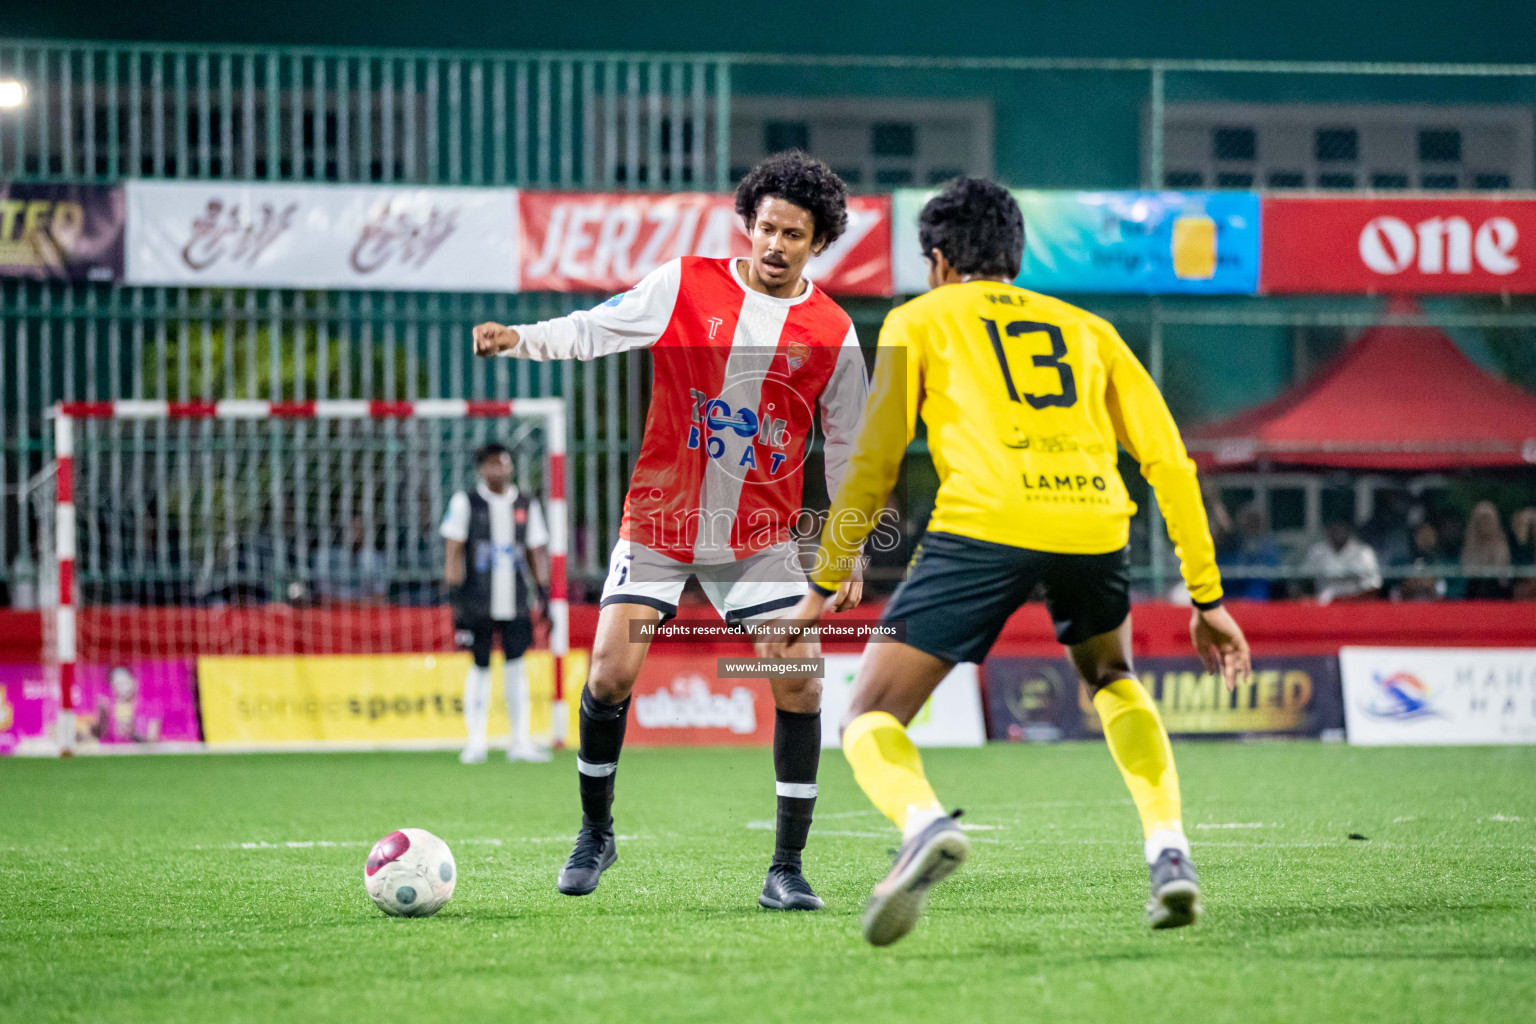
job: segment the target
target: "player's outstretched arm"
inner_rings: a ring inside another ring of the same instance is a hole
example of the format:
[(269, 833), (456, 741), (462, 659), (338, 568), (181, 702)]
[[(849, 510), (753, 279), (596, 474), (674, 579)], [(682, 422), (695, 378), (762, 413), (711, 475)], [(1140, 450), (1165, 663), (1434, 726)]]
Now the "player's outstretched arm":
[(1235, 619), (1225, 607), (1218, 605), (1211, 608), (1195, 609), (1190, 626), (1192, 641), (1208, 673), (1221, 675), (1228, 690), (1234, 689), (1239, 681), (1247, 682), (1251, 674), (1251, 658), (1250, 649), (1242, 630)]
[(654, 345), (668, 328), (682, 284), (681, 262), (675, 259), (651, 272), (630, 290), (613, 297), (591, 309), (575, 311), (565, 316), (516, 327), (489, 322), (478, 325), (473, 332), (474, 353), (478, 356), (507, 356), (535, 361), (586, 360)]

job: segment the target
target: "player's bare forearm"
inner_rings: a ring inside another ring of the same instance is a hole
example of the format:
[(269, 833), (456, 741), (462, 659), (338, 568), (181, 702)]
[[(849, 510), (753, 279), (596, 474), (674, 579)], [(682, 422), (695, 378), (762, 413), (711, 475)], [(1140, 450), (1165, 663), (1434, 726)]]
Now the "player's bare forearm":
[(518, 345), (521, 339), (515, 328), (493, 322), (486, 322), (476, 326), (473, 330), (473, 346), (475, 355), (483, 357), (494, 357), (510, 351)]
[(547, 592), (550, 584), (550, 563), (547, 548), (539, 547), (530, 550), (530, 560), (533, 568), (535, 579), (539, 587)]
[(464, 550), (466, 546), (460, 541), (447, 540), (446, 546), (444, 580), (450, 587), (459, 586), (464, 582), (465, 574)]
[(550, 573), (548, 553), (545, 547), (529, 549), (529, 562), (536, 586), (539, 592), (539, 613), (548, 615), (548, 601), (550, 594)]

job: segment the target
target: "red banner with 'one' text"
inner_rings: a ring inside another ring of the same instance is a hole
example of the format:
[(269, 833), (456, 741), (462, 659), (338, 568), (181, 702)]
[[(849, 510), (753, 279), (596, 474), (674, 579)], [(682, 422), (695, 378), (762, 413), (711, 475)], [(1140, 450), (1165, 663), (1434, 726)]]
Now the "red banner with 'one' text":
[[(685, 254), (712, 257), (749, 254), (751, 247), (732, 195), (699, 193), (647, 194), (524, 192), (519, 193), (521, 290), (530, 291), (577, 292), (616, 292), (626, 290), (655, 268)], [(891, 201), (889, 196), (862, 196), (849, 199), (847, 231), (825, 253), (811, 259), (806, 274), (829, 294), (887, 296), (892, 293), (891, 236)]]
[(1270, 293), (1536, 293), (1536, 199), (1448, 198), (1265, 197), (1262, 201), (1262, 245), (1260, 291)]

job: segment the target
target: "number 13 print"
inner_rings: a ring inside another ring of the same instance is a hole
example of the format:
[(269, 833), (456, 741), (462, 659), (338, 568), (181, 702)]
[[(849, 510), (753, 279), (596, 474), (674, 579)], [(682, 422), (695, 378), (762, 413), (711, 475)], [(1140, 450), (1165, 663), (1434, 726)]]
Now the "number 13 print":
[(1072, 367), (1061, 361), (1068, 351), (1060, 328), (1053, 324), (1030, 321), (1012, 321), (1000, 332), (996, 321), (982, 318), (988, 332), (994, 353), (998, 359), (1010, 400), (1017, 403), (1021, 398), (1014, 382), (1003, 340), (1003, 334), (1012, 339), (1035, 333), (1045, 333), (1051, 342), (1051, 353), (1032, 355), (1034, 367), (1055, 370), (1060, 380), (1060, 392), (1056, 394), (1023, 394), (1022, 398), (1035, 410), (1053, 407), (1069, 408), (1077, 402), (1077, 389)]

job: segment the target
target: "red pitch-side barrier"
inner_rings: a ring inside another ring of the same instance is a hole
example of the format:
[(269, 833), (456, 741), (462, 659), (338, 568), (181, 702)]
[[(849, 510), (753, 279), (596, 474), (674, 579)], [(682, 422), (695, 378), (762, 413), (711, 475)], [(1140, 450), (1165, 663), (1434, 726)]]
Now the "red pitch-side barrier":
[[(451, 624), (446, 608), (353, 608), (297, 609), (282, 605), (253, 608), (201, 609), (87, 609), (80, 611), (81, 660), (100, 662), (135, 654), (167, 658), (210, 652), (210, 643), (222, 654), (395, 653), (453, 649)], [(1255, 651), (1269, 655), (1330, 654), (1347, 645), (1475, 647), (1536, 647), (1536, 603), (1460, 602), (1399, 604), (1384, 602), (1349, 603), (1324, 606), (1299, 602), (1253, 603), (1233, 602), (1229, 605), (1243, 626)], [(1188, 609), (1160, 603), (1137, 604), (1132, 618), (1136, 653), (1146, 656), (1188, 654)], [(1055, 657), (1059, 653), (1044, 606), (1030, 604), (1011, 619), (993, 653), (1001, 655)], [(42, 621), (40, 613), (0, 610), (0, 662), (37, 664), (42, 658)], [(570, 610), (570, 642), (573, 648), (591, 648), (599, 610), (595, 605), (573, 605)], [(745, 653), (745, 640), (689, 647), (699, 656)], [(880, 605), (871, 603), (841, 618), (874, 619)], [(684, 605), (683, 616), (713, 617), (708, 607)], [(830, 651), (857, 651), (859, 644), (828, 644)]]

